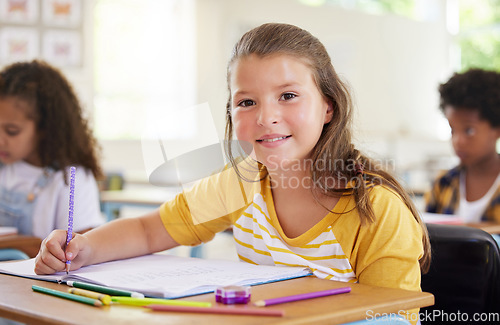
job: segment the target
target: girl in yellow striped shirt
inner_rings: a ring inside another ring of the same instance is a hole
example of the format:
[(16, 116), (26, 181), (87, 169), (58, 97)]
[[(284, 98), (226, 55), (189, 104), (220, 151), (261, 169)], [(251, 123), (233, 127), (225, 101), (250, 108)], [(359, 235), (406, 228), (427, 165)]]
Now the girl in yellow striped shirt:
[(83, 235), (76, 235), (64, 253), (65, 231), (54, 231), (44, 242), (37, 258), (35, 270), (39, 275), (64, 270), (66, 258), (72, 260), (71, 267), (75, 269), (85, 265), (161, 251), (180, 245), (195, 245), (211, 240), (215, 234), (232, 226), (238, 254), (242, 261), (258, 264), (307, 266), (320, 278), (415, 290), (420, 290), (420, 273), (428, 268), (430, 256), (427, 231), (407, 194), (394, 178), (378, 164), (356, 150), (351, 141), (351, 120), (352, 104), (348, 89), (335, 72), (326, 49), (319, 40), (303, 29), (287, 24), (264, 24), (244, 34), (235, 47), (228, 66), (229, 97), (226, 109), (226, 139), (229, 144), (234, 138), (251, 146), (247, 157), (235, 158), (230, 145), (228, 151), (231, 164), (221, 172), (203, 179), (154, 212), (139, 218), (116, 220)]

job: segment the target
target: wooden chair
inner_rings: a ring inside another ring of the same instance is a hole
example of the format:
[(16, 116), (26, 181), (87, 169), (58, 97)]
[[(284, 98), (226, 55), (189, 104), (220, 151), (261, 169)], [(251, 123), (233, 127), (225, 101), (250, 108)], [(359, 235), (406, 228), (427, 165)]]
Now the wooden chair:
[(39, 237), (31, 236), (14, 234), (10, 235), (0, 236), (0, 261), (21, 259), (32, 258), (36, 256), (40, 248), (41, 242), (42, 241)]

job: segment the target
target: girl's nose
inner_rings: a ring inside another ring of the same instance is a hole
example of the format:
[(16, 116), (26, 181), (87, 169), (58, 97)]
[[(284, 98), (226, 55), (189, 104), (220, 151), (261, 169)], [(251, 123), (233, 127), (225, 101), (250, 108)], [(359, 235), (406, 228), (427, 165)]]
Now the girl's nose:
[(280, 112), (278, 108), (270, 104), (264, 104), (259, 107), (258, 113), (258, 117), (257, 121), (258, 125), (263, 126), (268, 126), (279, 123), (280, 119)]

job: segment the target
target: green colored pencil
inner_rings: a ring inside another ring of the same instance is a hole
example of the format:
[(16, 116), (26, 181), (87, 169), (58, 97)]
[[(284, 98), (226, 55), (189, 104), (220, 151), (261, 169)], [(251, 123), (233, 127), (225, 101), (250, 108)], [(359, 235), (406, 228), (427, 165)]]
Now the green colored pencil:
[(66, 281), (66, 285), (87, 290), (103, 293), (112, 296), (122, 296), (138, 298), (144, 298), (144, 295), (140, 293), (131, 291), (117, 289), (103, 286), (86, 283), (82, 282), (72, 281)]
[(103, 306), (102, 302), (96, 299), (89, 298), (68, 293), (55, 290), (34, 285), (32, 285), (32, 289), (33, 291), (55, 296), (62, 298), (79, 302), (90, 305), (97, 306)]

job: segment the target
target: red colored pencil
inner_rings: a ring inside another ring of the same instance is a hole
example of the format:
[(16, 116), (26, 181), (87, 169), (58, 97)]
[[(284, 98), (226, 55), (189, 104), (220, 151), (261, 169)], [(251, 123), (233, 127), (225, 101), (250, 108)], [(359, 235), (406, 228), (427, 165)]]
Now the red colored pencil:
[(154, 305), (149, 305), (143, 307), (149, 308), (155, 311), (185, 312), (196, 313), (230, 314), (246, 315), (265, 316), (276, 316), (280, 317), (285, 315), (283, 310), (268, 309), (256, 308), (242, 308), (220, 307), (196, 307), (188, 306)]

